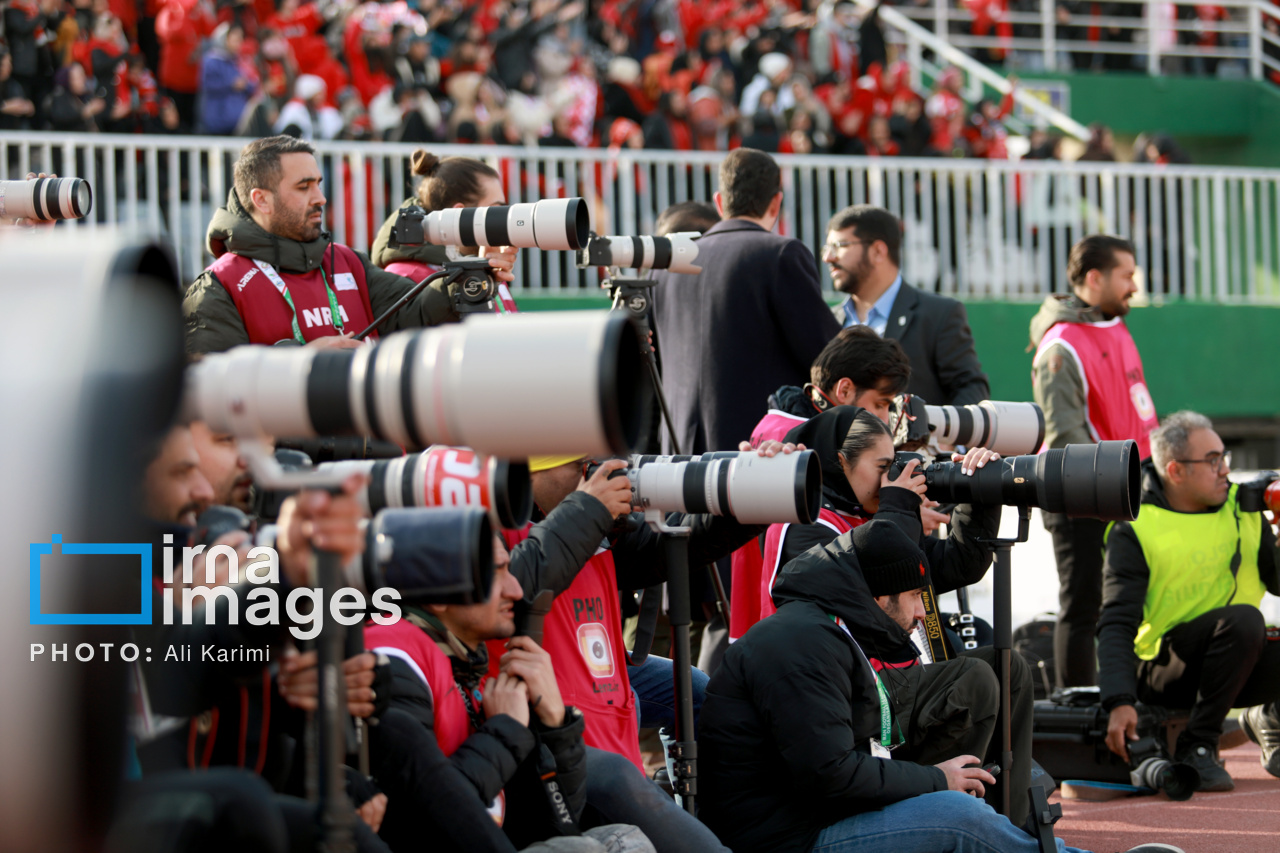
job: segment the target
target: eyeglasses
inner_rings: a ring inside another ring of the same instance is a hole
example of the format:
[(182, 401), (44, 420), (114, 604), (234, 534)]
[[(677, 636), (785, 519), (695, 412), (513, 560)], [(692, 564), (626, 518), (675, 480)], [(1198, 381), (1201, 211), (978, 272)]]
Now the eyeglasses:
[(854, 244), (866, 245), (866, 241), (855, 239), (856, 240), (833, 242), (826, 242), (822, 248), (822, 254), (837, 253)]
[(1209, 455), (1203, 459), (1177, 459), (1173, 461), (1183, 464), (1195, 464), (1200, 463), (1207, 464), (1214, 473), (1220, 473), (1224, 465), (1229, 468), (1231, 463), (1231, 452), (1229, 451), (1220, 454), (1214, 453)]

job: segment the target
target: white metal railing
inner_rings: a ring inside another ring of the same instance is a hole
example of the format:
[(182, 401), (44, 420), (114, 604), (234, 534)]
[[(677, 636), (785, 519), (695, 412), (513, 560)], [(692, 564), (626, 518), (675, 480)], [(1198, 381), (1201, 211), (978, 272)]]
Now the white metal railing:
[[(882, 5), (879, 9), (879, 18), (905, 47), (912, 76), (912, 85), (918, 91), (924, 91), (924, 73), (934, 80), (946, 65), (954, 65), (966, 71), (969, 84), (967, 95), (970, 102), (981, 99), (985, 84), (1003, 96), (1014, 89), (1003, 76), (951, 44), (948, 38), (931, 32), (893, 7)], [(1066, 114), (1023, 90), (1014, 90), (1015, 102), (1023, 107), (1043, 125), (1056, 127), (1068, 134), (1084, 141), (1089, 139), (1089, 129)], [(876, 8), (876, 0), (856, 0), (866, 10)], [(947, 0), (935, 0), (935, 3), (944, 4)], [(946, 33), (946, 28), (940, 28), (939, 33)], [(917, 13), (921, 11), (921, 7), (914, 7)], [(926, 49), (933, 55), (926, 55)]]
[[(781, 230), (799, 238), (818, 254), (830, 215), (846, 205), (866, 202), (886, 207), (904, 221), (903, 274), (915, 284), (965, 298), (1031, 300), (1066, 289), (1064, 274), (1069, 247), (1084, 235), (1106, 231), (1132, 238), (1151, 298), (1280, 303), (1280, 170), (1142, 166), (1113, 163), (1006, 162), (985, 160), (780, 156), (785, 191)], [(245, 140), (234, 138), (37, 134), (0, 135), (0, 162), (17, 164), (9, 178), (37, 169), (84, 177), (95, 185), (95, 212), (69, 229), (94, 228), (103, 223), (132, 225), (171, 236), (188, 280), (208, 262), (203, 237), (214, 208), (226, 202), (233, 162)], [(718, 153), (631, 150), (613, 159), (606, 150), (440, 146), (433, 153), (478, 156), (500, 170), (509, 203), (575, 195), (587, 197), (597, 233), (651, 234), (658, 214), (671, 204), (686, 200), (710, 200), (717, 184)], [(318, 143), (329, 203), (329, 225), (336, 240), (365, 251), (382, 220), (409, 194), (409, 157), (415, 146), (385, 143)], [(599, 283), (594, 271), (578, 271), (569, 252), (526, 250), (518, 268), (520, 288), (558, 293), (587, 293)]]
[[(957, 0), (934, 0), (926, 5), (905, 4), (894, 8), (894, 14), (909, 20), (962, 51), (1003, 53), (1005, 67), (1053, 71), (1070, 67), (1070, 55), (1128, 56), (1127, 67), (1158, 75), (1165, 67), (1161, 60), (1231, 62), (1239, 64), (1242, 73), (1259, 80), (1280, 69), (1280, 36), (1268, 31), (1263, 22), (1267, 17), (1280, 21), (1280, 7), (1264, 0), (1214, 0), (1229, 12), (1227, 21), (1205, 21), (1177, 17), (1177, 9), (1194, 9), (1196, 3), (1162, 3), (1151, 0), (1114, 0), (1131, 8), (1133, 15), (1102, 15), (1076, 14), (1059, 17), (1057, 0), (1024, 0), (998, 15), (994, 22), (1009, 25), (1004, 36), (993, 25), (985, 35), (972, 33), (973, 12)], [(1183, 35), (1216, 34), (1217, 45), (1185, 44)], [(894, 38), (911, 53), (916, 38), (901, 32)], [(1089, 29), (1115, 30), (1110, 36), (1089, 41)]]

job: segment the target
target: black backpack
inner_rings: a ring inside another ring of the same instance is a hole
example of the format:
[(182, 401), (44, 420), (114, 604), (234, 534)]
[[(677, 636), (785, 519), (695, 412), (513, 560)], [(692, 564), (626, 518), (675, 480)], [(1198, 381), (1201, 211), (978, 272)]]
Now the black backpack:
[(1053, 691), (1055, 680), (1053, 635), (1056, 627), (1056, 615), (1048, 613), (1043, 613), (1013, 631), (1012, 638), (1013, 649), (1022, 656), (1032, 670), (1034, 686), (1034, 698), (1038, 700), (1047, 699)]

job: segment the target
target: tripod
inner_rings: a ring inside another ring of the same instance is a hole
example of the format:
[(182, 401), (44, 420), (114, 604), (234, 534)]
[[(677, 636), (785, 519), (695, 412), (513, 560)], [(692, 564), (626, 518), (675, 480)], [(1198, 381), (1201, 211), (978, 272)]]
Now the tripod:
[[(661, 512), (650, 510), (645, 513), (646, 523), (662, 535), (663, 558), (667, 568), (668, 617), (671, 628), (677, 740), (670, 748), (675, 774), (672, 785), (688, 813), (695, 814), (697, 790), (691, 667), (690, 632), (692, 605), (689, 589), (688, 543), (691, 532), (687, 526), (668, 526)], [(649, 293), (655, 282), (650, 279), (620, 278), (616, 270), (601, 285), (610, 290), (614, 310), (626, 311), (639, 327), (641, 353), (647, 367), (674, 454), (681, 453), (649, 336), (648, 312), (650, 305)], [(637, 665), (646, 660), (652, 640), (662, 586), (647, 588), (642, 594), (640, 623), (630, 662)], [(717, 599), (717, 607), (726, 625), (729, 617), (729, 604), (717, 568), (710, 564), (707, 568)]]
[(363, 340), (432, 283), (443, 278), (447, 286), (458, 285), (454, 292), (454, 307), (459, 314), (493, 312), (493, 299), (497, 289), (488, 260), (481, 258), (464, 260), (451, 259), (445, 262), (443, 268), (420, 281), (407, 291), (390, 307), (366, 328), (355, 336), (355, 340)]
[[(996, 670), (999, 686), (999, 701), (997, 729), (1000, 739), (1000, 801), (998, 811), (1008, 816), (1012, 794), (1009, 783), (1012, 760), (1012, 709), (1011, 705), (1012, 627), (1012, 566), (1011, 553), (1013, 545), (1027, 541), (1029, 533), (1030, 508), (1018, 505), (1018, 528), (1014, 538), (978, 539), (981, 544), (992, 547), (994, 552), (993, 579), (993, 621)], [(1027, 793), (1031, 802), (1031, 812), (1042, 853), (1052, 853), (1055, 849), (1052, 826), (1062, 815), (1061, 805), (1047, 803), (1047, 794), (1041, 786), (1032, 786)]]

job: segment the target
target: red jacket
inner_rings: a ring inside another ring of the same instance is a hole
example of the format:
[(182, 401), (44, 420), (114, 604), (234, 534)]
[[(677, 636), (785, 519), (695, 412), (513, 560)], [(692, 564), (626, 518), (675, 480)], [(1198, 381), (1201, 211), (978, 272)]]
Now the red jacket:
[(161, 86), (180, 93), (193, 94), (198, 90), (201, 58), (199, 49), (202, 40), (211, 34), (216, 24), (212, 11), (203, 0), (167, 0), (156, 19), (156, 35), (161, 47), (158, 78)]

